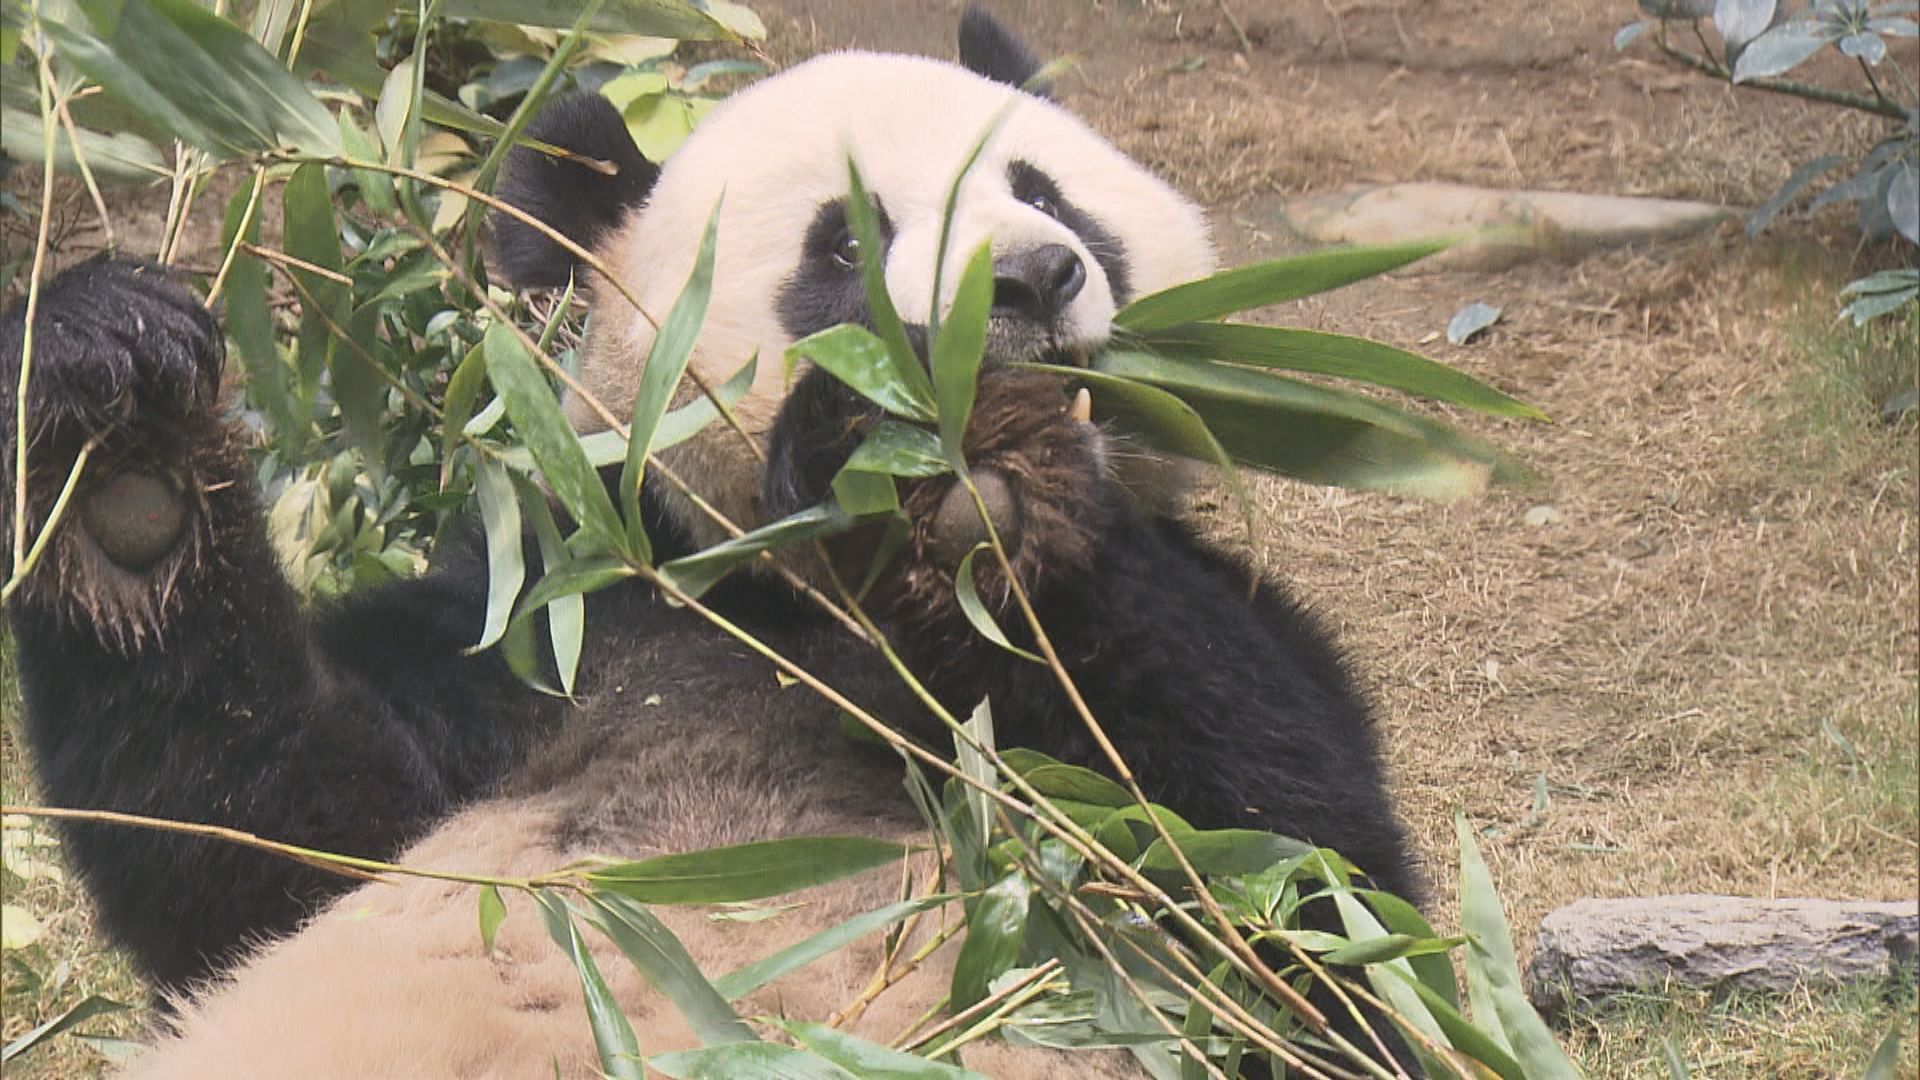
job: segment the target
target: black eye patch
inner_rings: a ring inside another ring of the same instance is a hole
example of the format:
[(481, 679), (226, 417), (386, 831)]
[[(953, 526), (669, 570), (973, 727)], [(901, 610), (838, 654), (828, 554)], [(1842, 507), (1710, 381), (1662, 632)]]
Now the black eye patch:
[[(868, 323), (868, 308), (858, 261), (863, 257), (853, 236), (845, 197), (824, 202), (817, 207), (803, 239), (800, 259), (779, 290), (775, 303), (782, 329), (795, 340), (842, 323)], [(890, 218), (877, 199), (875, 209), (883, 246), (890, 246), (895, 231)]]
[(1015, 159), (1008, 167), (1008, 180), (1013, 197), (1057, 219), (1075, 233), (1100, 265), (1107, 278), (1116, 305), (1124, 305), (1131, 296), (1130, 271), (1124, 246), (1119, 239), (1067, 198), (1054, 178), (1030, 162)]

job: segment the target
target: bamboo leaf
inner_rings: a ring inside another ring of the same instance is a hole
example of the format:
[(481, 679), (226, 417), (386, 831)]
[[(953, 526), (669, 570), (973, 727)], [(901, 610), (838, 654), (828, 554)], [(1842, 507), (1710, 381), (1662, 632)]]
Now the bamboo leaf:
[(993, 303), (994, 273), (991, 245), (983, 243), (969, 260), (956, 289), (953, 305), (931, 347), (932, 371), (941, 442), (947, 462), (956, 470), (964, 470), (963, 439), (976, 395), (979, 369), (984, 355), (989, 315)]
[(92, 34), (73, 24), (42, 20), (64, 60), (79, 68), (122, 104), (158, 127), (202, 149), (224, 155), (259, 152), (287, 146), (320, 158), (342, 153), (341, 137), (331, 116), (300, 80), (241, 28), (188, 0), (81, 0)]
[[(1190, 863), (1204, 875), (1241, 875), (1258, 873), (1288, 859), (1300, 857), (1313, 851), (1312, 845), (1262, 830), (1230, 829), (1183, 831), (1169, 827), (1169, 831)], [(1142, 868), (1151, 871), (1171, 871), (1179, 869), (1179, 863), (1163, 839), (1156, 838), (1140, 860)]]
[(706, 314), (711, 293), (717, 229), (721, 206), (716, 202), (706, 225), (690, 277), (659, 327), (648, 354), (634, 402), (625, 461), (619, 484), (629, 543), (643, 561), (651, 562), (651, 546), (644, 532), (639, 497), (647, 457), (652, 451), (654, 435), (681, 381)]
[(1031, 886), (1024, 874), (1017, 870), (1002, 878), (982, 895), (968, 914), (966, 938), (955, 964), (950, 999), (950, 1009), (956, 1013), (969, 1008), (987, 996), (992, 980), (1013, 967), (1018, 960), (1026, 929)]
[[(1400, 1023), (1409, 1024), (1442, 1046), (1450, 1045), (1444, 1030), (1414, 986), (1417, 981), (1406, 959), (1392, 959), (1369, 965), (1362, 969), (1374, 991), (1395, 1012)], [(1329, 888), (1328, 893), (1335, 902), (1344, 929), (1352, 944), (1345, 948), (1356, 949), (1387, 936), (1386, 931), (1367, 908), (1347, 888)], [(1395, 979), (1393, 972), (1403, 976)]]
[[(1476, 1023), (1502, 1036), (1530, 1080), (1559, 1077), (1573, 1078), (1579, 1076), (1549, 1029), (1530, 1004), (1522, 987), (1510, 934), (1493, 883), (1464, 814), (1455, 813), (1461, 863), (1460, 902), (1462, 928), (1469, 937), (1464, 966)], [(1482, 1013), (1483, 1004), (1491, 1007), (1492, 1015)]]
[(898, 860), (909, 850), (899, 843), (858, 836), (788, 837), (599, 867), (584, 876), (598, 888), (648, 904), (700, 904), (738, 902), (785, 894), (851, 876)]
[(691, 597), (698, 598), (734, 568), (768, 550), (791, 544), (811, 541), (844, 532), (866, 520), (846, 513), (838, 505), (828, 504), (807, 509), (692, 555), (661, 564), (657, 569), (659, 576)]
[(957, 894), (944, 893), (909, 901), (900, 901), (853, 917), (715, 980), (714, 987), (727, 1001), (734, 1001), (867, 935), (893, 925), (913, 914), (940, 906), (954, 900)]
[(588, 895), (589, 911), (582, 916), (615, 943), (642, 974), (674, 1004), (704, 1046), (756, 1041), (756, 1036), (708, 981), (677, 937), (646, 908), (624, 896), (595, 894)]
[[(1112, 422), (1165, 452), (1216, 465), (1222, 480), (1233, 493), (1251, 535), (1253, 510), (1251, 499), (1229, 453), (1195, 409), (1179, 397), (1157, 387), (1100, 370), (1097, 362), (1096, 367), (1074, 373), (1074, 377), (1090, 386), (1094, 420), (1101, 423)], [(1058, 373), (1058, 369), (1047, 365), (1012, 365), (1020, 368)]]
[(580, 527), (609, 550), (620, 551), (625, 545), (624, 532), (608, 494), (558, 405), (552, 390), (530, 353), (510, 328), (497, 323), (488, 329), (482, 343), (490, 379), (504, 401), (518, 438), (526, 444), (559, 503)]
[(487, 545), (488, 565), (488, 596), (481, 638), (469, 651), (478, 652), (493, 646), (505, 632), (517, 598), (525, 581), (522, 523), (519, 503), (505, 467), (489, 459), (482, 458), (476, 464), (475, 489)]
[(989, 550), (989, 545), (982, 543), (969, 552), (963, 559), (955, 575), (956, 598), (962, 611), (969, 622), (982, 636), (1009, 652), (1032, 662), (1045, 664), (1042, 658), (1029, 651), (1013, 645), (978, 595), (973, 575), (973, 559), (981, 550)]
[(1454, 368), (1392, 346), (1362, 338), (1301, 329), (1243, 324), (1184, 323), (1143, 335), (1140, 342), (1152, 353), (1199, 361), (1218, 361), (1326, 375), (1365, 382), (1496, 415), (1545, 420), (1546, 414)]
[(881, 420), (868, 434), (846, 463), (843, 470), (906, 477), (930, 477), (951, 471), (942, 451), (939, 437), (923, 428), (892, 420)]
[[(162, 156), (151, 143), (135, 134), (125, 132), (109, 134), (77, 127), (79, 153), (95, 176), (104, 183), (133, 183), (150, 182), (171, 175)], [(40, 159), (44, 146), (44, 132), (37, 114), (21, 110), (0, 107), (0, 148), (12, 161), (31, 161)], [(78, 173), (78, 160), (74, 152), (75, 141), (63, 126), (56, 126), (54, 146), (54, 165), (67, 173)]]
[[(297, 404), (291, 393), (288, 367), (279, 349), (267, 297), (267, 270), (257, 257), (237, 252), (227, 278), (225, 296), (226, 324), (246, 372), (248, 399), (263, 411), (277, 440), (296, 447), (304, 440), (307, 426), (296, 422)], [(251, 186), (241, 185), (228, 205), (223, 226), (222, 250), (230, 250), (237, 241), (257, 242), (260, 229), (258, 208), (245, 236), (236, 236), (250, 194)]]
[[(763, 38), (766, 31), (750, 16), (744, 20), (723, 5), (675, 0), (606, 0), (584, 27), (590, 32), (676, 39), (684, 41), (737, 40), (742, 37)], [(589, 7), (585, 0), (552, 0), (532, 5), (515, 0), (442, 0), (442, 16), (567, 30), (576, 24)]]
[(864, 328), (847, 323), (815, 334), (791, 345), (786, 353), (789, 367), (802, 358), (830, 372), (836, 378), (889, 413), (922, 422), (934, 422), (938, 416), (929, 380), (916, 361), (903, 366), (883, 340)]
[(891, 1049), (818, 1023), (774, 1019), (774, 1023), (814, 1053), (846, 1069), (865, 1080), (988, 1080), (984, 1076), (966, 1069)]
[(128, 1010), (131, 1006), (96, 994), (89, 995), (55, 1017), (41, 1024), (9, 1042), (0, 1051), (0, 1063), (8, 1062), (25, 1052), (89, 1019), (102, 1015)]
[(646, 1060), (649, 1068), (675, 1080), (861, 1080), (857, 1076), (808, 1051), (773, 1043), (737, 1043), (697, 1050), (657, 1055)]
[(848, 224), (859, 244), (861, 273), (872, 326), (885, 347), (896, 377), (910, 397), (927, 404), (929, 412), (915, 419), (933, 420), (933, 392), (930, 379), (916, 352), (887, 290), (884, 257), (887, 247), (876, 217), (874, 207), (855, 162), (849, 157), (848, 162), (850, 192), (847, 205)]
[(504, 902), (497, 887), (490, 884), (480, 888), (478, 899), (478, 910), (479, 924), (484, 950), (491, 955), (498, 927), (507, 914)]
[(1452, 240), (1441, 239), (1378, 247), (1361, 247), (1319, 251), (1228, 270), (1134, 300), (1115, 315), (1115, 326), (1140, 333), (1165, 328), (1181, 323), (1213, 319), (1320, 293), (1402, 267), (1451, 246)]
[[(1519, 483), (1531, 479), (1531, 473), (1513, 457), (1444, 425), (1361, 396), (1258, 371), (1143, 354), (1113, 352), (1095, 361), (1102, 372), (1127, 380), (1141, 380), (1168, 391), (1190, 406), (1236, 461), (1311, 482), (1448, 499), (1478, 493), (1490, 483)], [(1175, 453), (1185, 452), (1178, 446), (1162, 446)]]
[(570, 958), (579, 974), (602, 1071), (615, 1080), (646, 1080), (639, 1045), (631, 1027), (599, 972), (591, 954), (574, 924), (565, 901), (552, 889), (540, 888), (533, 891), (534, 898), (541, 911), (551, 937)]
[[(299, 166), (282, 190), (283, 246), (288, 255), (325, 270), (339, 272), (343, 266), (339, 232), (323, 167), (315, 162)], [(299, 287), (302, 314), (294, 353), (303, 401), (311, 401), (325, 366), (332, 335), (325, 318), (335, 316), (347, 300), (346, 289), (329, 275), (296, 268), (290, 274)]]

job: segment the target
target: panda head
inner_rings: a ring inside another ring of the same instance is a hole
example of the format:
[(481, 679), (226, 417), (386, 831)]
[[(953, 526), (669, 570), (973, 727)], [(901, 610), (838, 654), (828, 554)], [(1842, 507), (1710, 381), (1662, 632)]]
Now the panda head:
[[(868, 321), (868, 307), (847, 215), (849, 157), (857, 164), (884, 234), (884, 277), (895, 308), (909, 324), (924, 324), (937, 301), (944, 312), (970, 253), (990, 242), (996, 275), (988, 361), (1040, 360), (1082, 352), (1105, 342), (1114, 313), (1131, 298), (1211, 273), (1214, 257), (1201, 211), (1042, 94), (1020, 89), (1041, 71), (1030, 51), (976, 8), (961, 19), (961, 65), (927, 58), (857, 52), (826, 54), (746, 88), (715, 110), (666, 164), (657, 169), (638, 154), (610, 102), (584, 94), (550, 104), (528, 134), (619, 167), (616, 177), (520, 147), (509, 156), (501, 195), (591, 250), (654, 319), (664, 315), (688, 280), (709, 215), (719, 205), (713, 293), (690, 366), (709, 386), (721, 383), (757, 355), (756, 383), (734, 410), (747, 431), (765, 440), (786, 394), (783, 354), (794, 341), (840, 323)], [(593, 302), (580, 373), (582, 386), (616, 415), (625, 415), (635, 395), (655, 327), (626, 297), (587, 276)], [(760, 464), (735, 433), (716, 425), (668, 456), (676, 471), (729, 518), (748, 527), (762, 523)], [(496, 261), (517, 284), (555, 286), (582, 269), (561, 246), (504, 214), (496, 219)], [(947, 197), (968, 156), (992, 132), (958, 192), (938, 299), (932, 293)], [(723, 538), (707, 518), (669, 500), (668, 511), (701, 544)], [(584, 401), (573, 399), (568, 416), (583, 433), (605, 426)]]

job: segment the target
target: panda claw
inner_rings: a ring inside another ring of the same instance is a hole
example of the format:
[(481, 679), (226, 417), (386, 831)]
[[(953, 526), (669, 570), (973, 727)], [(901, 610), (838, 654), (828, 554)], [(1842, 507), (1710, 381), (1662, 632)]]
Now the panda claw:
[(1082, 387), (1077, 392), (1068, 411), (1068, 418), (1072, 421), (1080, 423), (1091, 423), (1091, 397), (1088, 388)]

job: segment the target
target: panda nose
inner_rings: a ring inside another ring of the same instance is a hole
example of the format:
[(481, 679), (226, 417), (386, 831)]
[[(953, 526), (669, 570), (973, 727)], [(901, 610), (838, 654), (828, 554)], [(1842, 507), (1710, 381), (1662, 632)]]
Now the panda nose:
[(1061, 314), (1085, 285), (1087, 276), (1083, 262), (1071, 248), (1061, 244), (1046, 244), (1013, 252), (995, 259), (993, 314), (1010, 314), (1050, 322)]

